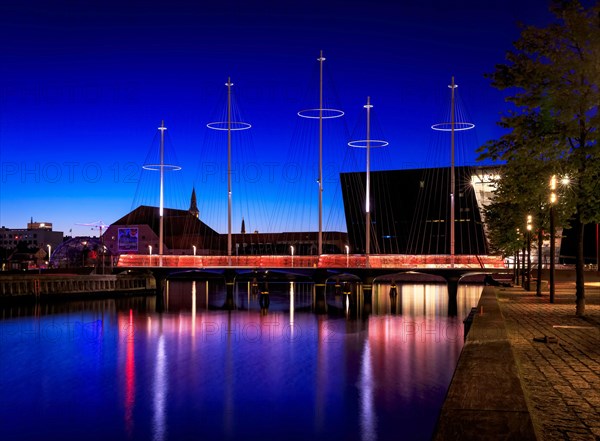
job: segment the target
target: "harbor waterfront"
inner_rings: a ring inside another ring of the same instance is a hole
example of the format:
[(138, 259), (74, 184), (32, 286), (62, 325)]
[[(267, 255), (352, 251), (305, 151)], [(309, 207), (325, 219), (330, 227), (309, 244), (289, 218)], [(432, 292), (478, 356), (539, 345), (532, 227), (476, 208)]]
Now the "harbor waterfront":
[(18, 273), (0, 274), (0, 298), (21, 297), (57, 296), (74, 295), (87, 295), (91, 293), (107, 295), (122, 293), (134, 293), (141, 294), (145, 292), (153, 292), (156, 288), (155, 278), (150, 274), (108, 274), (104, 275), (88, 274), (83, 275), (39, 272), (40, 273), (31, 272), (27, 273)]
[(463, 344), (463, 320), (480, 296), (482, 285), (460, 285), (456, 299), (457, 314), (450, 317), (448, 291), (444, 284), (405, 283), (394, 285), (382, 283), (374, 286), (370, 301), (356, 285), (327, 289), (323, 312), (314, 309), (314, 283), (269, 283), (269, 303), (267, 307), (247, 282), (235, 284), (232, 309), (224, 282), (200, 280), (169, 280), (162, 297), (149, 296), (2, 306), (0, 325), (0, 390), (0, 424), (7, 439), (47, 438), (51, 434), (62, 439), (166, 440), (194, 436), (209, 439), (374, 439), (398, 439), (400, 429), (403, 439), (430, 439)]
[(478, 305), (479, 313), (475, 316), (443, 407), (434, 439), (439, 441), (448, 439), (477, 440), (483, 439), (596, 440), (600, 437), (600, 283), (600, 273), (591, 270), (586, 273), (587, 304), (588, 312), (584, 318), (574, 315), (575, 285), (573, 272), (563, 272), (557, 280), (555, 304), (550, 304), (548, 290), (538, 296), (519, 287), (486, 287)]
[(192, 439), (261, 441), (512, 440), (600, 440), (600, 67), (600, 0), (462, 2), (449, 8), (447, 2), (269, 2), (261, 8), (251, 2), (132, 2), (12, 2), (2, 10), (3, 76), (0, 96), (0, 440), (175, 441)]

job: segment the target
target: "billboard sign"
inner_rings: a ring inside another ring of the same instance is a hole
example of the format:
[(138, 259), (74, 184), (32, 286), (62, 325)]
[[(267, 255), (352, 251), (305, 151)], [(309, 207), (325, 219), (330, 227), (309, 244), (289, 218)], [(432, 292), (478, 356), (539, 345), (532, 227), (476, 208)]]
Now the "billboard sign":
[(138, 228), (118, 228), (118, 252), (138, 252)]

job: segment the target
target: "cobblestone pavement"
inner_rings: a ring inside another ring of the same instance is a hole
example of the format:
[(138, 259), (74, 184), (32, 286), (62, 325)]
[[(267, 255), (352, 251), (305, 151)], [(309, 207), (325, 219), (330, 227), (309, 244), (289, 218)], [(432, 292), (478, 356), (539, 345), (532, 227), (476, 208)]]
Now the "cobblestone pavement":
[[(550, 304), (547, 290), (542, 297), (536, 297), (534, 292), (527, 292), (519, 287), (498, 289), (497, 295), (517, 364), (528, 406), (538, 439), (547, 440), (600, 440), (600, 284), (596, 282), (586, 286), (586, 316), (580, 318), (575, 316), (575, 283), (561, 283), (556, 285), (555, 304)], [(558, 338), (556, 343), (534, 341), (545, 336)]]

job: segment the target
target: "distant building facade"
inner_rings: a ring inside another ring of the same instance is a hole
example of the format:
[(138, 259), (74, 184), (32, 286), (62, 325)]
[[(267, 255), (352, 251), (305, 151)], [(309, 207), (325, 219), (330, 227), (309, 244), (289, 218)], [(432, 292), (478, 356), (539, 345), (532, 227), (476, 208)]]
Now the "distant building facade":
[[(150, 206), (140, 206), (109, 226), (103, 236), (104, 243), (111, 254), (159, 254), (160, 223), (159, 208)], [(196, 214), (186, 210), (164, 208), (163, 229), (164, 233), (163, 254), (192, 254), (195, 248), (197, 254), (217, 254), (222, 247), (220, 235), (196, 217)]]
[[(441, 168), (394, 170), (371, 172), (370, 210), (371, 216), (370, 234), (371, 254), (407, 254), (411, 255), (450, 254), (451, 244), (450, 221), (450, 167)], [(496, 174), (498, 169), (490, 167), (455, 167), (456, 190), (454, 195), (455, 233), (455, 254), (472, 255), (488, 255), (488, 246), (482, 209), (491, 196), (490, 176)], [(365, 209), (365, 173), (341, 173), (341, 181), (346, 221), (350, 243), (355, 253), (364, 253), (366, 240)]]
[(53, 250), (64, 241), (64, 232), (54, 231), (52, 223), (46, 222), (34, 222), (32, 221), (27, 224), (27, 228), (7, 228), (3, 226), (0, 229), (0, 247), (8, 249), (15, 249), (20, 242), (31, 248), (46, 248), (49, 244)]
[[(195, 190), (192, 190), (189, 210), (169, 209), (165, 208), (163, 218), (163, 255), (227, 255), (227, 234), (220, 234), (200, 220)], [(158, 207), (140, 206), (109, 226), (103, 236), (104, 244), (112, 255), (124, 254), (159, 254), (160, 219)], [(242, 218), (240, 233), (232, 234), (232, 255), (286, 255), (291, 253), (290, 247), (294, 247), (294, 255), (317, 255), (318, 232), (246, 233), (245, 223)], [(348, 235), (344, 232), (323, 232), (323, 250), (325, 254), (333, 254), (342, 253), (348, 242)]]

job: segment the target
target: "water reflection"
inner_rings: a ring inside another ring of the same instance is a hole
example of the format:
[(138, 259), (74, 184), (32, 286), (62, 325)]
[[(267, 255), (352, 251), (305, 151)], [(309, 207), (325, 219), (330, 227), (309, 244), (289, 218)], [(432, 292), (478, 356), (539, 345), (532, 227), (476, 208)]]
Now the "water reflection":
[(375, 407), (373, 401), (375, 382), (373, 378), (373, 371), (370, 347), (369, 341), (367, 341), (363, 349), (363, 353), (361, 361), (360, 388), (360, 397), (361, 411), (360, 415), (361, 421), (361, 439), (365, 441), (377, 440)]
[[(234, 310), (223, 309), (228, 295), (224, 284), (212, 281), (171, 281), (165, 286), (164, 313), (155, 313), (156, 299), (140, 298), (38, 305), (37, 310), (14, 306), (1, 309), (0, 332), (0, 375), (2, 423), (6, 439), (24, 438), (99, 439), (155, 440), (196, 438), (215, 439), (346, 439), (350, 440), (397, 439), (400, 426), (405, 439), (430, 437), (462, 346), (462, 319), (477, 302), (482, 286), (459, 286), (456, 317), (448, 317), (448, 295), (444, 285), (377, 284), (370, 295), (356, 282), (332, 284), (319, 294), (313, 284), (293, 282), (269, 283), (268, 314), (251, 282), (236, 283), (232, 291)], [(315, 313), (319, 295), (326, 304), (326, 313)], [(99, 427), (90, 435), (89, 427)], [(28, 424), (33, 419), (40, 424)]]
[(164, 335), (161, 333), (158, 339), (158, 349), (156, 353), (155, 370), (153, 385), (153, 435), (152, 439), (156, 441), (162, 441), (165, 437), (167, 433), (166, 410), (166, 400), (168, 393), (168, 389), (169, 385), (167, 379), (166, 364), (165, 341)]
[(125, 369), (125, 401), (124, 405), (125, 409), (125, 428), (128, 435), (131, 436), (133, 431), (133, 411), (135, 403), (135, 341), (132, 334), (134, 331), (133, 314), (133, 310), (129, 310), (129, 318), (126, 328), (125, 326), (126, 346)]

